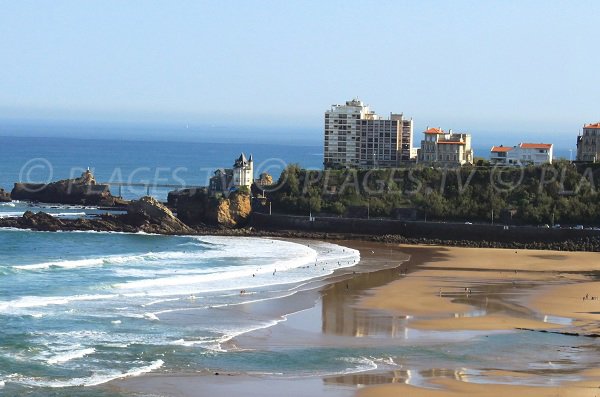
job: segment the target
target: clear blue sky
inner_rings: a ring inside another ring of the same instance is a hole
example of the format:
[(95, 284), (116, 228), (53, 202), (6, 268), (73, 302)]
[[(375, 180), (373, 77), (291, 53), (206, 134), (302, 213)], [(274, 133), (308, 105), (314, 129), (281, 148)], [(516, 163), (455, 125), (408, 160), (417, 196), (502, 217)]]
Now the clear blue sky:
[(491, 139), (493, 132), (536, 134), (573, 142), (583, 123), (600, 121), (600, 1), (398, 1), (132, 1), (0, 0), (0, 119), (60, 119), (116, 121), (156, 121), (274, 127), (287, 126), (306, 129), (320, 140), (323, 113), (330, 105), (357, 96), (370, 104), (377, 113), (402, 112), (415, 119), (417, 132), (429, 125), (465, 130)]

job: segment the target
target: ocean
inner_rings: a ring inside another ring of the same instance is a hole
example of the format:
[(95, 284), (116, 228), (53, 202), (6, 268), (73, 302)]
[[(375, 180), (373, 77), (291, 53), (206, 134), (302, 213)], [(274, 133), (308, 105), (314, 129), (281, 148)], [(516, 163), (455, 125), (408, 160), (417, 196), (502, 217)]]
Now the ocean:
[(245, 332), (271, 326), (284, 319), (278, 316), (243, 314), (244, 303), (275, 300), (295, 293), (308, 281), (331, 274), (335, 269), (354, 265), (360, 259), (357, 251), (326, 243), (305, 244), (256, 238), (198, 237), (103, 233), (48, 233), (17, 230), (1, 230), (0, 244), (3, 248), (0, 258), (0, 385), (22, 392), (48, 388), (66, 388), (65, 393), (73, 393), (72, 387), (98, 385), (117, 378), (137, 375), (153, 371), (188, 371), (191, 364), (197, 369), (214, 366), (218, 356), (226, 352), (222, 344)]
[[(384, 316), (385, 328), (378, 322), (361, 324), (361, 312), (349, 305), (332, 312), (320, 311), (319, 294), (307, 295), (309, 300), (286, 311), (281, 302), (312, 290), (325, 278), (341, 272), (351, 273), (360, 263), (360, 252), (338, 244), (237, 237), (185, 236), (83, 232), (42, 232), (0, 229), (0, 396), (115, 396), (115, 392), (103, 387), (112, 380), (149, 374), (203, 374), (224, 371), (289, 378), (327, 379), (326, 384), (350, 382), (353, 387), (364, 382), (373, 371), (409, 384), (422, 385), (438, 369), (449, 376), (478, 381), (479, 368), (530, 368), (532, 372), (553, 370), (552, 382), (571, 379), (575, 370), (598, 363), (598, 344), (566, 336), (523, 332), (420, 332), (402, 327), (402, 318)], [(45, 181), (77, 176), (89, 166), (99, 182), (124, 181), (143, 182), (158, 177), (161, 182), (204, 185), (213, 168), (229, 167), (241, 152), (252, 153), (256, 163), (274, 174), (289, 162), (309, 168), (320, 168), (321, 147), (265, 144), (215, 144), (55, 138), (0, 138), (0, 186), (9, 189), (15, 181)], [(252, 332), (267, 332), (282, 321), (301, 334), (313, 323), (312, 334), (353, 335), (342, 343), (275, 343), (267, 348), (240, 348), (231, 342)], [(17, 216), (28, 210), (43, 210), (65, 218), (99, 213), (98, 208), (13, 202), (0, 204), (0, 216)], [(531, 377), (527, 382), (545, 384), (549, 377)], [(144, 195), (145, 191), (126, 191), (125, 198)], [(518, 348), (525, 353), (516, 358), (512, 353)], [(163, 199), (167, 192), (157, 191), (156, 195)]]
[[(317, 169), (322, 168), (322, 146), (312, 146), (273, 144), (211, 143), (155, 141), (138, 141), (115, 139), (96, 139), (0, 137), (0, 188), (10, 191), (15, 182), (46, 182), (78, 177), (89, 167), (98, 182), (117, 182), (150, 184), (150, 194), (160, 199), (166, 199), (168, 191), (178, 187), (195, 186), (207, 186), (210, 178), (217, 168), (230, 168), (242, 152), (253, 156), (255, 176), (267, 171), (276, 179), (287, 164), (299, 164), (306, 168)], [(118, 187), (111, 187), (112, 194), (121, 194), (125, 199), (138, 198), (148, 193), (147, 188), (142, 186), (128, 186), (119, 191)], [(160, 188), (159, 185), (174, 185), (174, 188)]]

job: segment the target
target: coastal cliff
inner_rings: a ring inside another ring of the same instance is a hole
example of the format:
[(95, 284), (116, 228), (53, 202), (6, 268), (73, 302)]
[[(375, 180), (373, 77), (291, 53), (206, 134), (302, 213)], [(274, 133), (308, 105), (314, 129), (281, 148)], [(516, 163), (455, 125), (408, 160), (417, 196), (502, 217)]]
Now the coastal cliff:
[(169, 192), (168, 204), (177, 209), (177, 217), (186, 224), (191, 226), (204, 225), (219, 226), (229, 228), (237, 228), (246, 225), (251, 213), (251, 204), (250, 195), (244, 192), (238, 191), (232, 193), (227, 197), (212, 197), (203, 189), (184, 189), (173, 192)]
[(88, 170), (82, 174), (80, 178), (62, 180), (46, 184), (26, 183), (15, 183), (10, 195), (12, 199), (50, 203), (85, 205), (116, 206), (126, 204), (123, 200), (112, 196), (108, 185), (97, 184), (93, 174)]

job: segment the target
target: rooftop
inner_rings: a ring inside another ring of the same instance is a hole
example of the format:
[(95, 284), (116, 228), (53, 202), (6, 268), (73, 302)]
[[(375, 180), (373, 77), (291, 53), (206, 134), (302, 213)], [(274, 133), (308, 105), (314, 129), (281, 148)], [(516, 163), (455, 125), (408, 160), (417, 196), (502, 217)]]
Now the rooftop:
[(520, 148), (529, 149), (550, 149), (552, 148), (552, 144), (537, 143), (520, 143), (519, 146)]
[(426, 134), (445, 134), (445, 132), (440, 128), (436, 128), (432, 127), (423, 132)]
[(491, 152), (507, 152), (512, 150), (514, 148), (510, 147), (498, 146), (494, 146), (491, 148)]
[(589, 124), (584, 126), (584, 128), (591, 128), (595, 129), (600, 128), (600, 122), (596, 123)]

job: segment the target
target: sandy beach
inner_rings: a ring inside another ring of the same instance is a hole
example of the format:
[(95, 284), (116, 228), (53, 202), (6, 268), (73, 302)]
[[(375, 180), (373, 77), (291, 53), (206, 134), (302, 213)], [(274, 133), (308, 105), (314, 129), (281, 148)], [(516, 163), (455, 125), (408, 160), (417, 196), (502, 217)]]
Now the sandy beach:
[[(550, 332), (592, 335), (599, 332), (600, 308), (600, 284), (595, 280), (600, 269), (597, 253), (391, 245), (368, 242), (339, 241), (335, 243), (361, 250), (361, 261), (358, 266), (337, 272), (326, 280), (320, 280), (302, 292), (277, 302), (277, 307), (266, 303), (248, 305), (247, 312), (275, 311), (287, 319), (275, 326), (239, 336), (229, 342), (228, 348), (269, 350), (305, 346), (321, 346), (331, 348), (381, 349), (433, 345), (498, 335), (546, 335)], [(466, 361), (459, 369), (425, 359), (397, 364), (394, 371), (374, 369), (360, 373), (300, 379), (261, 374), (239, 374), (220, 368), (192, 374), (150, 375), (111, 382), (108, 386), (112, 391), (145, 393), (164, 396), (262, 395), (395, 396), (503, 396), (508, 394), (530, 396), (599, 396), (600, 374), (592, 369), (596, 363), (578, 362), (586, 359), (575, 350), (558, 370), (530, 365), (527, 353), (516, 350), (504, 353), (515, 363), (477, 368), (475, 364)], [(585, 349), (596, 349), (594, 338), (575, 336), (571, 344), (583, 344)], [(549, 386), (544, 388), (546, 372)], [(560, 340), (559, 349), (565, 344)]]

